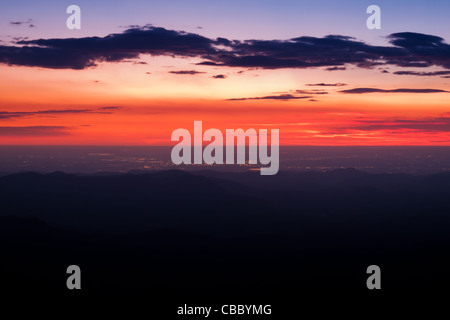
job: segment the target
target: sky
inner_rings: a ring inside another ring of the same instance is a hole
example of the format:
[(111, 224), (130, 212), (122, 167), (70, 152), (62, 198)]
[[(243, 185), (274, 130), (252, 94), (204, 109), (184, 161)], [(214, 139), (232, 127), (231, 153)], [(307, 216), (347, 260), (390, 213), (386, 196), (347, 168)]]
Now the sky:
[[(204, 129), (280, 129), (280, 144), (287, 145), (450, 145), (450, 24), (448, 20), (450, 1), (242, 1), (1, 1), (0, 17), (0, 145), (171, 145), (171, 133), (178, 128), (193, 130), (194, 120), (202, 120)], [(68, 6), (73, 4), (81, 7), (81, 30), (69, 30), (66, 25)], [(381, 30), (367, 29), (367, 7), (375, 4), (381, 8)]]

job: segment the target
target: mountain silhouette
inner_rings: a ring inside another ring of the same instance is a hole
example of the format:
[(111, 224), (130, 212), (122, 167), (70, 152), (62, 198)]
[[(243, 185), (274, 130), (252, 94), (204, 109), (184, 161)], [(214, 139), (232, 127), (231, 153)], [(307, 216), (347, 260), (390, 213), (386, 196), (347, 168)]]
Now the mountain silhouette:
[(251, 294), (292, 297), (291, 292), (296, 288), (309, 293), (362, 290), (369, 294), (365, 286), (367, 266), (377, 263), (383, 270), (383, 288), (395, 296), (413, 290), (439, 291), (450, 284), (449, 269), (450, 236), (448, 230), (450, 219), (450, 175), (416, 176), (401, 174), (370, 174), (351, 169), (326, 172), (281, 172), (275, 176), (265, 177), (255, 173), (228, 173), (211, 171), (185, 172), (176, 170), (144, 173), (81, 175), (58, 172), (49, 174), (21, 173), (0, 177), (0, 198), (2, 205), (0, 217), (1, 271), (5, 280), (2, 285), (5, 290), (24, 292), (39, 290), (59, 292), (65, 288), (65, 268), (72, 264), (80, 265), (83, 271), (83, 292), (151, 292), (159, 295), (174, 292), (192, 295), (213, 292), (224, 294)]

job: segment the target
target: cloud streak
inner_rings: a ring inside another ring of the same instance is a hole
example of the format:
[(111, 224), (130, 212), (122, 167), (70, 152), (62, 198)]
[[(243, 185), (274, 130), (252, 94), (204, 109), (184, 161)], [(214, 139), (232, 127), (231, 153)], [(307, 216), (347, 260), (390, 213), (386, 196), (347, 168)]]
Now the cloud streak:
[(276, 92), (272, 95), (257, 97), (244, 98), (240, 98), (226, 99), (229, 101), (233, 101), (256, 100), (278, 100), (285, 101), (294, 100), (311, 99), (308, 101), (318, 101), (313, 99), (313, 95), (321, 95), (328, 94), (328, 92), (323, 90), (313, 89), (315, 90), (292, 90), (285, 92)]
[(350, 128), (353, 130), (373, 131), (386, 130), (405, 130), (405, 129), (417, 131), (430, 132), (450, 132), (450, 117), (444, 117), (429, 118), (418, 120), (408, 120), (400, 119), (389, 121), (378, 120), (364, 121), (359, 121), (362, 125), (357, 126)]
[(325, 69), (327, 71), (342, 71), (346, 70), (346, 67), (330, 67)]
[(193, 75), (202, 74), (206, 72), (202, 72), (194, 70), (182, 70), (178, 71), (169, 71), (169, 73), (179, 75)]
[[(3, 119), (20, 118), (24, 117), (41, 116), (51, 115), (74, 114), (92, 113), (101, 114), (112, 114), (112, 110), (116, 110), (121, 107), (102, 107), (97, 109), (79, 109), (57, 110), (48, 110), (32, 111), (12, 112), (4, 111), (0, 111), (0, 120)], [(99, 110), (110, 110), (108, 111), (97, 111)]]
[(298, 96), (290, 94), (283, 94), (281, 95), (274, 95), (258, 97), (244, 98), (240, 98), (226, 99), (229, 101), (235, 101), (254, 100), (280, 100), (284, 101), (293, 100), (308, 99), (313, 97), (311, 96)]
[(347, 94), (356, 94), (377, 93), (447, 93), (450, 91), (447, 91), (439, 89), (410, 89), (406, 88), (394, 89), (385, 90), (387, 89), (369, 88), (353, 88), (355, 89), (343, 90), (339, 91), (339, 92)]
[(32, 28), (36, 26), (33, 24), (33, 20), (31, 19), (26, 20), (28, 21), (11, 21), (10, 24), (11, 25), (15, 26), (28, 25), (28, 27)]
[(405, 75), (424, 76), (441, 76), (450, 75), (450, 71), (443, 71), (429, 72), (425, 72), (407, 71), (396, 71), (398, 72), (394, 72), (394, 74), (399, 75)]
[(45, 136), (61, 136), (70, 134), (66, 131), (70, 128), (69, 127), (61, 126), (24, 126), (20, 127), (4, 126), (0, 126), (0, 136), (34, 136), (38, 137)]
[(341, 86), (345, 86), (348, 84), (342, 83), (317, 83), (315, 84), (306, 84), (306, 86), (327, 86), (332, 87)]

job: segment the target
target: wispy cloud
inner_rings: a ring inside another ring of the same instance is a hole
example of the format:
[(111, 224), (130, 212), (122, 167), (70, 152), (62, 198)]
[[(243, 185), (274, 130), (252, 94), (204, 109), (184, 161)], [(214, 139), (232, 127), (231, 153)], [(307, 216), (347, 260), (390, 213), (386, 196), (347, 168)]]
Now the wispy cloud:
[(292, 100), (296, 100), (311, 99), (308, 101), (318, 101), (313, 99), (313, 95), (321, 95), (328, 94), (328, 92), (323, 90), (314, 89), (312, 90), (291, 90), (284, 92), (275, 92), (271, 95), (264, 96), (258, 97), (252, 97), (240, 98), (226, 99), (229, 101), (257, 100), (280, 100), (285, 101)]
[(430, 132), (450, 132), (450, 117), (441, 116), (443, 117), (433, 117), (415, 120), (404, 119), (384, 120), (361, 120), (355, 122), (361, 124), (350, 128), (353, 130), (374, 131), (385, 130), (402, 130), (406, 129), (410, 130)]
[(60, 126), (26, 126), (18, 127), (4, 126), (0, 126), (0, 136), (58, 136), (67, 135), (70, 133), (67, 131), (70, 127)]
[(306, 86), (327, 86), (332, 87), (341, 86), (345, 86), (348, 84), (342, 83), (317, 83), (315, 84), (306, 84)]
[[(112, 107), (101, 107), (97, 109), (78, 109), (56, 110), (49, 110), (27, 111), (20, 111), (14, 112), (4, 111), (0, 111), (0, 120), (2, 119), (19, 118), (23, 117), (40, 116), (46, 116), (48, 115), (55, 116), (53, 115), (71, 114), (95, 113), (100, 114), (111, 114), (112, 110), (116, 110), (121, 107), (110, 106)], [(106, 110), (104, 111), (98, 111), (100, 110)]]
[(438, 76), (449, 75), (450, 73), (450, 71), (444, 71), (426, 72), (407, 71), (397, 71), (393, 73), (397, 75), (406, 75), (425, 76)]
[(346, 67), (330, 67), (325, 69), (327, 71), (342, 71), (346, 70)]
[(183, 75), (193, 75), (202, 74), (206, 72), (201, 72), (194, 70), (180, 70), (178, 71), (170, 71), (168, 72), (172, 74)]
[(281, 100), (285, 101), (292, 100), (306, 99), (313, 98), (310, 96), (298, 96), (290, 94), (283, 94), (281, 95), (275, 95), (258, 97), (242, 98), (238, 98), (228, 99), (226, 100), (233, 101), (253, 100)]
[(318, 90), (314, 89), (316, 90), (297, 90), (291, 91), (297, 94), (305, 94), (309, 95), (320, 94), (318, 95), (328, 94), (328, 92), (323, 90)]
[(450, 91), (447, 91), (439, 89), (410, 89), (406, 88), (394, 89), (385, 90), (387, 89), (369, 88), (353, 88), (355, 89), (343, 90), (342, 90), (338, 92), (349, 94), (355, 94), (376, 93), (447, 93)]
[(101, 107), (97, 109), (104, 110), (117, 110), (122, 108), (118, 106), (107, 106), (105, 107)]
[(26, 25), (31, 28), (35, 27), (35, 26), (32, 19), (28, 19), (27, 21), (11, 21), (10, 24), (14, 26), (19, 26)]

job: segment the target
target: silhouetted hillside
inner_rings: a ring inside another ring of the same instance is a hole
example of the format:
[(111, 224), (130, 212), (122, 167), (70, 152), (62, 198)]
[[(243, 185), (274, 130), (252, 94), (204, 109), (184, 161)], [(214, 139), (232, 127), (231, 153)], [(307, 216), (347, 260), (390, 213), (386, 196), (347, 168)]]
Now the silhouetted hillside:
[(246, 293), (290, 296), (299, 287), (303, 293), (339, 291), (370, 293), (365, 286), (367, 265), (378, 264), (383, 270), (383, 292), (395, 294), (424, 290), (438, 292), (450, 284), (450, 233), (450, 175), (414, 176), (399, 174), (369, 174), (350, 169), (329, 172), (283, 173), (268, 177), (253, 173), (221, 173), (210, 171), (191, 173), (176, 171), (155, 172), (142, 174), (75, 175), (58, 172), (50, 174), (22, 173), (0, 177), (0, 197), (2, 208), (0, 217), (1, 271), (5, 276), (4, 287), (25, 292), (38, 288), (51, 292), (67, 292), (65, 268), (72, 264), (79, 264), (83, 272), (83, 293), (128, 290), (152, 294), (176, 291), (180, 293)]

